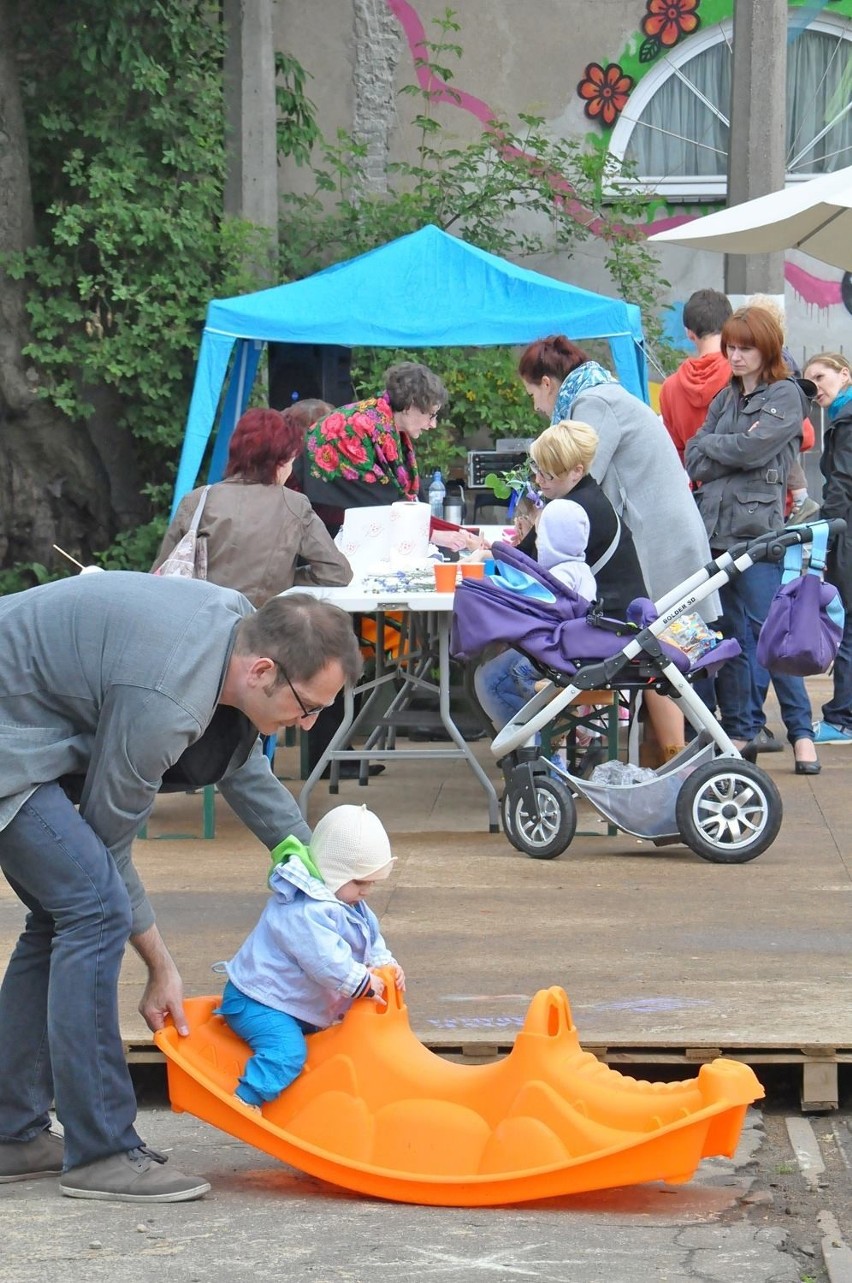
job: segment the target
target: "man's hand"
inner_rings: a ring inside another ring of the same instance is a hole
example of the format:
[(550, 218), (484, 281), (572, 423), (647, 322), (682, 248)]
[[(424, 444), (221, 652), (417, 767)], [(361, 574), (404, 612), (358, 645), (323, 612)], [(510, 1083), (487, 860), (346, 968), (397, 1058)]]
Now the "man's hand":
[(177, 968), (162, 940), (157, 927), (153, 925), (146, 931), (131, 938), (131, 943), (147, 967), (149, 976), (138, 1010), (152, 1031), (160, 1030), (165, 1026), (167, 1018), (171, 1017), (179, 1033), (185, 1037), (189, 1030), (183, 1007), (183, 984)]

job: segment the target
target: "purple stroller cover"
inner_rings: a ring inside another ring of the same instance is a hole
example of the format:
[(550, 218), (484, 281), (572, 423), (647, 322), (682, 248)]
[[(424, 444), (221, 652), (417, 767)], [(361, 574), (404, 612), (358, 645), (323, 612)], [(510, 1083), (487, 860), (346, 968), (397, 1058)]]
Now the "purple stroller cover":
[[(590, 603), (569, 589), (530, 558), (511, 545), (497, 542), (491, 548), (496, 559), (525, 572), (553, 593), (555, 601), (547, 602), (525, 596), (500, 584), (499, 575), (483, 579), (464, 579), (456, 591), (450, 651), (455, 659), (471, 659), (493, 642), (518, 647), (538, 662), (570, 675), (583, 663), (605, 659), (618, 653), (635, 629), (625, 622), (621, 634), (586, 623)], [(689, 661), (682, 651), (663, 644), (664, 653), (684, 672), (689, 671)], [(651, 604), (642, 600), (637, 621), (645, 624), (656, 617)]]

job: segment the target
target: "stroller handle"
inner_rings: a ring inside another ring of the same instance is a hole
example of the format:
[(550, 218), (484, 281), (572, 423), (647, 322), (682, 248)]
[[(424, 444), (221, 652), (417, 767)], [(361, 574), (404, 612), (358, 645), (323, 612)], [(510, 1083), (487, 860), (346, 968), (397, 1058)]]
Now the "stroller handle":
[(829, 544), (846, 531), (847, 523), (843, 518), (835, 518), (821, 522), (815, 522), (771, 532), (754, 540), (745, 541), (728, 548), (727, 553), (730, 558), (735, 558), (745, 553), (749, 554), (753, 561), (759, 560), (782, 561), (786, 549), (797, 544), (808, 544), (812, 542), (815, 527), (819, 525), (827, 526)]

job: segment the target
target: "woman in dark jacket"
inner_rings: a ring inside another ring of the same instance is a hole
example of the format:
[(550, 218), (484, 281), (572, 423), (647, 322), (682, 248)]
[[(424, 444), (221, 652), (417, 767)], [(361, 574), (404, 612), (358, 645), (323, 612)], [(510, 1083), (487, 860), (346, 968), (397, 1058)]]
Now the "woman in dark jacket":
[[(739, 309), (724, 323), (720, 342), (732, 369), (731, 383), (712, 400), (705, 423), (687, 444), (684, 458), (690, 479), (700, 484), (695, 495), (714, 555), (740, 543), (783, 528), (787, 475), (800, 447), (807, 402), (782, 358), (783, 335), (775, 318), (765, 309), (750, 306)], [(781, 565), (761, 560), (719, 590), (724, 614), (718, 625), (724, 636), (738, 640), (742, 654), (723, 665), (716, 677), (716, 691), (722, 727), (739, 749), (757, 744), (766, 724), (763, 709), (770, 677), (756, 659), (757, 638), (781, 579)], [(810, 705), (802, 677), (771, 675), (794, 756), (796, 774), (817, 774), (821, 768), (816, 755)]]
[(852, 367), (846, 357), (836, 353), (823, 353), (810, 358), (804, 375), (817, 386), (816, 400), (828, 414), (820, 466), (825, 480), (822, 503), (822, 516), (828, 519), (842, 518), (847, 524), (846, 532), (835, 543), (828, 556), (826, 578), (838, 588), (846, 613), (846, 622), (840, 647), (833, 666), (833, 696), (822, 708), (823, 720), (815, 725), (816, 744), (852, 744)]
[(589, 518), (589, 537), (586, 552), (586, 561), (597, 582), (597, 600), (606, 614), (622, 617), (631, 600), (647, 593), (631, 531), (617, 516), (611, 503), (589, 471), (594, 460), (598, 442), (597, 431), (584, 423), (563, 423), (547, 428), (530, 446), (533, 477), (545, 500), (568, 497), (582, 507)]

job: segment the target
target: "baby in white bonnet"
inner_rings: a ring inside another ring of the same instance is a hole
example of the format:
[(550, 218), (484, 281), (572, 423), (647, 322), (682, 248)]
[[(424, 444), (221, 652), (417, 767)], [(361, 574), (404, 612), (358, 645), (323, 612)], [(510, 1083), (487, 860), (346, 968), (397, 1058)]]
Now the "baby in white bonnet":
[(597, 592), (595, 579), (586, 562), (585, 556), (589, 535), (589, 519), (584, 509), (577, 503), (569, 499), (560, 498), (552, 500), (545, 505), (538, 522), (537, 533), (537, 560), (549, 572), (590, 603), (595, 600)]

